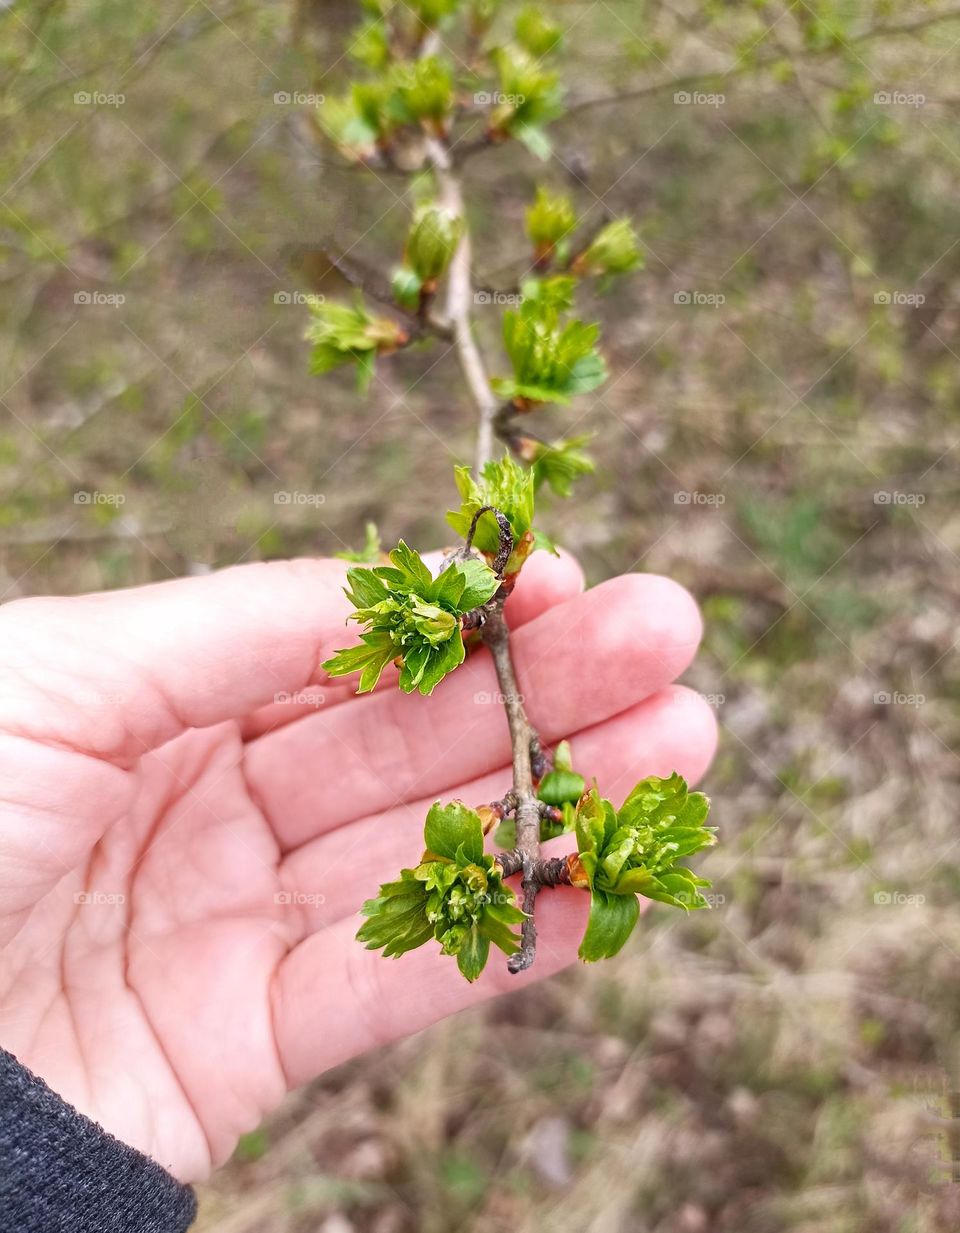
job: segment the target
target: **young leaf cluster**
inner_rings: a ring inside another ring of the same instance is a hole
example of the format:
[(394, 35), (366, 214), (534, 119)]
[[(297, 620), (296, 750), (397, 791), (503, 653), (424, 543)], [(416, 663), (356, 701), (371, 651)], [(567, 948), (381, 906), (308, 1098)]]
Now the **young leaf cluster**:
[(639, 919), (637, 894), (689, 910), (708, 906), (699, 889), (711, 885), (677, 862), (716, 842), (714, 829), (704, 825), (710, 805), (703, 793), (690, 792), (684, 779), (676, 773), (667, 778), (649, 777), (639, 782), (618, 811), (594, 789), (579, 804), (575, 827), (579, 852), (571, 872), (571, 882), (591, 890), (591, 909), (588, 925), (579, 953), (582, 959), (590, 961), (612, 956), (620, 950)]
[(498, 589), (501, 581), (487, 564), (476, 557), (455, 558), (435, 579), (418, 553), (402, 542), (389, 555), (390, 565), (349, 569), (346, 595), (355, 608), (350, 617), (364, 627), (359, 645), (339, 651), (322, 666), (332, 677), (360, 672), (359, 693), (373, 690), (387, 664), (397, 660), (400, 666), (399, 685), (403, 691), (429, 695), (442, 678), (461, 664), (465, 656), (460, 617), (486, 603)]
[(394, 273), (393, 286), (395, 297), (403, 307), (418, 308), (425, 293), (431, 293), (435, 290), (437, 281), (445, 272), (456, 250), (463, 229), (462, 218), (432, 201), (423, 204), (415, 211), (406, 242), (403, 262)]
[(346, 364), (356, 363), (358, 388), (365, 391), (373, 377), (377, 355), (388, 353), (405, 344), (408, 339), (406, 331), (391, 318), (371, 316), (359, 296), (353, 306), (333, 302), (309, 303), (311, 318), (304, 336), (312, 345), (310, 372), (319, 375)]
[(547, 301), (526, 299), (517, 310), (506, 310), (503, 321), (503, 341), (513, 369), (513, 377), (494, 380), (493, 384), (498, 395), (511, 400), (520, 409), (543, 403), (568, 404), (575, 395), (591, 392), (608, 378), (605, 361), (597, 349), (599, 326), (574, 319), (564, 321), (560, 311)]
[(383, 949), (385, 956), (397, 957), (434, 939), (439, 942), (443, 954), (456, 956), (460, 972), (470, 981), (476, 980), (486, 964), (491, 942), (510, 956), (518, 947), (519, 939), (513, 928), (524, 920), (493, 856), (484, 853), (481, 816), (458, 800), (447, 805), (435, 804), (427, 815), (424, 836), (426, 849), (417, 868), (402, 870), (398, 880), (381, 885), (378, 896), (364, 904), (362, 911), (367, 918), (356, 936), (370, 949)]
[[(545, 538), (533, 530), (535, 479), (533, 473), (506, 454), (501, 460), (492, 460), (485, 464), (479, 479), (475, 479), (470, 467), (455, 467), (455, 481), (462, 500), (459, 509), (447, 512), (447, 522), (460, 536), (467, 537), (478, 513), (485, 507), (493, 507), (506, 517), (509, 523), (514, 545), (504, 572), (508, 575), (516, 574), (529, 554), (536, 546), (553, 547)], [(495, 516), (489, 511), (478, 517), (472, 544), (481, 552), (494, 557), (500, 548), (500, 528)]]

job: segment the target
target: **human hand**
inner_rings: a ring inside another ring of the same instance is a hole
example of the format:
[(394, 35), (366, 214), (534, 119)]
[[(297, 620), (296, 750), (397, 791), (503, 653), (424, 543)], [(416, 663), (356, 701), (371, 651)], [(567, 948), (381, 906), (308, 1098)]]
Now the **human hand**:
[[(71, 1104), (187, 1181), (201, 1180), (295, 1086), (361, 1052), (419, 1029), (447, 1014), (555, 972), (575, 959), (589, 897), (569, 887), (542, 895), (538, 960), (532, 972), (513, 977), (493, 962), (472, 987), (434, 946), (389, 962), (354, 942), (359, 905), (417, 851), (428, 804), (458, 797), (474, 805), (498, 798), (509, 784), (510, 741), (489, 654), (481, 648), (429, 698), (404, 695), (387, 683), (365, 698), (325, 678), (318, 664), (347, 641), (342, 562), (300, 561), (241, 566), (213, 575), (101, 595), (15, 601), (0, 612), (3, 659), (0, 718), (0, 1042)], [(678, 585), (653, 575), (620, 576), (586, 593), (573, 559), (533, 555), (507, 608), (520, 685), (532, 720), (547, 743), (571, 736), (576, 766), (618, 801), (640, 776), (678, 771), (692, 781), (704, 772), (716, 743), (713, 713), (698, 696), (670, 684), (693, 657), (701, 629), (694, 603)], [(314, 687), (324, 700), (272, 701)]]

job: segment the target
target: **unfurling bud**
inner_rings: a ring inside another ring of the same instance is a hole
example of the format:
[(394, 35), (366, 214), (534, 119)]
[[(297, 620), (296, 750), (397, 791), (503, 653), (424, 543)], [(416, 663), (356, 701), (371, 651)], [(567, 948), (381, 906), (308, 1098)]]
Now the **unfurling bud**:
[(643, 255), (639, 248), (636, 234), (631, 221), (620, 218), (609, 223), (600, 231), (586, 249), (575, 258), (572, 264), (573, 273), (583, 276), (609, 276), (627, 273), (643, 266)]
[(435, 204), (422, 206), (416, 211), (407, 240), (406, 251), (406, 265), (423, 284), (435, 282), (446, 270), (456, 250), (462, 231), (462, 219), (447, 209)]

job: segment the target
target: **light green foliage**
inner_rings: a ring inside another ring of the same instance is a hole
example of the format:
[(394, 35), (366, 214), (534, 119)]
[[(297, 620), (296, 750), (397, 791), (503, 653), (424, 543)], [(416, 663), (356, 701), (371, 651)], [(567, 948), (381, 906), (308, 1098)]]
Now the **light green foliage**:
[(314, 374), (322, 374), (348, 363), (356, 363), (359, 388), (366, 389), (372, 379), (377, 354), (391, 351), (406, 342), (407, 334), (395, 321), (384, 317), (374, 317), (366, 309), (360, 296), (352, 307), (334, 302), (310, 303), (308, 307), (312, 317), (304, 336), (312, 345), (310, 371)]
[(374, 71), (381, 71), (386, 68), (390, 60), (390, 47), (387, 29), (383, 20), (375, 19), (364, 23), (352, 32), (349, 43), (348, 53), (354, 61)]
[(578, 279), (569, 275), (553, 275), (546, 278), (531, 277), (524, 279), (521, 285), (521, 291), (524, 301), (537, 302), (548, 308), (553, 308), (561, 312), (568, 311), (573, 307), (574, 295)]
[(432, 28), (438, 25), (443, 19), (454, 14), (460, 6), (461, 0), (404, 0), (405, 4), (409, 7), (426, 27)]
[(383, 949), (385, 955), (397, 957), (435, 938), (444, 954), (456, 956), (460, 971), (470, 982), (478, 978), (486, 963), (491, 942), (509, 955), (518, 949), (519, 939), (513, 928), (525, 918), (505, 884), (495, 858), (484, 853), (482, 823), (478, 814), (457, 800), (445, 806), (436, 802), (427, 815), (424, 836), (426, 848), (421, 863), (414, 869), (402, 869), (399, 880), (381, 885), (378, 897), (364, 903), (363, 912), (367, 919), (356, 935), (370, 949)]
[(383, 555), (381, 541), (377, 526), (372, 522), (367, 522), (365, 529), (365, 538), (364, 547), (358, 551), (348, 550), (335, 554), (338, 559), (361, 564), (373, 564), (380, 560)]
[(550, 445), (537, 442), (532, 443), (532, 467), (536, 490), (545, 484), (563, 499), (571, 496), (573, 483), (583, 475), (594, 474), (595, 463), (581, 448), (592, 439), (592, 434), (582, 434)]
[(559, 49), (562, 43), (562, 29), (547, 18), (541, 5), (526, 5), (517, 16), (514, 27), (514, 35), (516, 43), (533, 56), (540, 59)]
[(606, 277), (625, 274), (643, 267), (644, 261), (633, 225), (627, 218), (611, 222), (601, 229), (588, 246), (574, 261), (574, 271), (582, 275)]
[[(531, 472), (506, 454), (502, 460), (492, 460), (484, 466), (479, 481), (474, 478), (469, 467), (455, 467), (455, 479), (462, 501), (460, 508), (447, 514), (447, 523), (461, 536), (466, 537), (477, 512), (485, 506), (493, 506), (503, 514), (511, 525), (515, 548), (532, 528), (534, 513), (534, 480)], [(496, 554), (500, 545), (500, 529), (493, 513), (486, 513), (478, 520), (473, 543), (480, 552)]]
[(577, 216), (572, 202), (566, 194), (554, 194), (540, 186), (534, 202), (526, 210), (526, 230), (539, 260), (548, 256), (567, 238), (577, 225)]
[(409, 266), (424, 284), (434, 281), (445, 272), (456, 250), (463, 228), (462, 219), (447, 209), (434, 203), (426, 203), (417, 208), (408, 236), (406, 250), (406, 259)]
[(436, 56), (430, 56), (405, 64), (396, 65), (391, 78), (398, 115), (406, 122), (422, 124), (441, 131), (454, 108), (454, 85), (452, 69), (447, 62)]
[(537, 60), (521, 47), (511, 45), (497, 50), (492, 56), (498, 73), (500, 101), (490, 113), (489, 130), (494, 136), (513, 137), (523, 142), (534, 155), (543, 160), (550, 156), (551, 146), (543, 126), (562, 114), (562, 93), (557, 72), (543, 69)]
[(715, 842), (715, 830), (704, 825), (710, 805), (704, 794), (690, 791), (679, 773), (665, 779), (651, 776), (638, 783), (618, 811), (594, 789), (580, 804), (575, 825), (579, 856), (575, 884), (587, 886), (591, 892), (591, 914), (579, 954), (587, 962), (612, 956), (620, 950), (639, 918), (638, 894), (689, 910), (708, 906), (699, 888), (711, 885), (676, 862)]
[(504, 344), (513, 366), (513, 378), (494, 381), (494, 389), (504, 398), (531, 403), (551, 402), (568, 404), (573, 396), (593, 390), (606, 380), (607, 372), (604, 360), (596, 348), (600, 326), (573, 319), (564, 322), (558, 310), (540, 300), (524, 301), (519, 309), (505, 311), (503, 323)]
[(364, 626), (360, 645), (339, 651), (321, 666), (333, 677), (360, 672), (359, 693), (373, 690), (388, 662), (400, 660), (399, 686), (403, 691), (429, 695), (442, 678), (464, 661), (464, 650), (459, 617), (489, 601), (501, 583), (491, 568), (477, 558), (455, 559), (434, 579), (419, 554), (401, 541), (389, 556), (391, 564), (370, 569), (355, 568), (348, 571), (346, 593), (354, 608), (351, 618)]
[(449, 64), (435, 55), (408, 62), (389, 63), (389, 46), (379, 41), (373, 24), (364, 33), (359, 50), (368, 60), (383, 59), (384, 70), (381, 75), (369, 81), (353, 83), (348, 95), (328, 98), (317, 110), (317, 120), (321, 128), (346, 157), (357, 160), (369, 158), (379, 145), (387, 146), (403, 126), (424, 126), (434, 133), (443, 134), (455, 103), (453, 73)]
[(399, 266), (394, 270), (391, 281), (391, 286), (394, 297), (399, 305), (409, 310), (416, 310), (419, 306), (423, 289), (423, 282), (413, 269), (404, 264)]

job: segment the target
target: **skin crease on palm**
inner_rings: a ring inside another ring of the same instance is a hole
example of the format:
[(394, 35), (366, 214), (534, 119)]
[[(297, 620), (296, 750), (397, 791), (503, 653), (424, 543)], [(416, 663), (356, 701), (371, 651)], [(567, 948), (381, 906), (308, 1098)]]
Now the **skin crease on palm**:
[[(570, 887), (544, 892), (538, 904), (539, 948), (533, 972), (511, 977), (497, 951), (477, 984), (469, 986), (434, 944), (392, 961), (354, 942), (360, 903), (420, 853), (424, 813), (433, 800), (459, 797), (474, 805), (499, 797), (509, 786), (509, 737), (489, 654), (481, 648), (429, 698), (402, 695), (387, 677), (371, 696), (355, 697), (350, 681), (329, 682), (318, 664), (351, 641), (342, 562), (305, 560), (241, 566), (212, 575), (106, 594), (17, 600), (0, 612), (0, 643), (5, 649), (0, 713), (0, 1042), (75, 1107), (188, 1182), (205, 1178), (289, 1091), (332, 1066), (501, 992), (522, 988), (572, 963), (586, 921), (587, 895)], [(576, 766), (618, 804), (637, 778), (677, 770), (692, 781), (703, 775), (715, 747), (712, 711), (696, 694), (672, 684), (694, 655), (702, 629), (694, 602), (681, 587), (656, 575), (623, 575), (584, 593), (581, 572), (572, 557), (532, 556), (507, 607), (521, 691), (545, 742), (571, 737)], [(570, 848), (565, 837), (548, 845), (552, 854)]]

